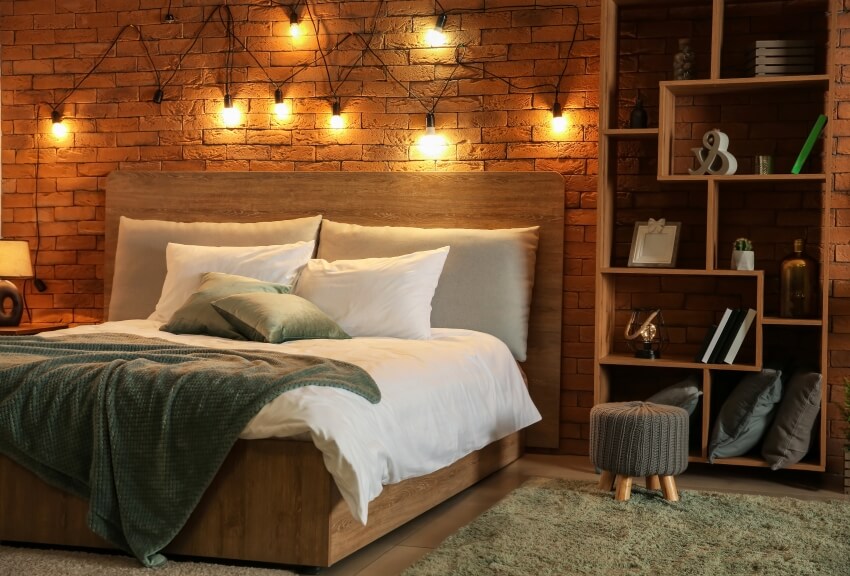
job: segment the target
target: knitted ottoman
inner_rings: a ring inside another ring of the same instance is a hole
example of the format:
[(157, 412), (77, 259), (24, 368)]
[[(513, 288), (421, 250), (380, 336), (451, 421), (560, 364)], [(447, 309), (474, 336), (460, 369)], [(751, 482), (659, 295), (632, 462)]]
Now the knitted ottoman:
[(590, 454), (592, 463), (601, 471), (600, 488), (611, 490), (616, 476), (616, 500), (627, 501), (631, 496), (632, 477), (645, 477), (647, 488), (653, 490), (661, 489), (665, 498), (672, 501), (679, 500), (674, 477), (686, 469), (688, 460), (688, 432), (689, 416), (687, 411), (678, 407), (636, 401), (632, 402), (606, 403), (595, 405), (590, 411)]

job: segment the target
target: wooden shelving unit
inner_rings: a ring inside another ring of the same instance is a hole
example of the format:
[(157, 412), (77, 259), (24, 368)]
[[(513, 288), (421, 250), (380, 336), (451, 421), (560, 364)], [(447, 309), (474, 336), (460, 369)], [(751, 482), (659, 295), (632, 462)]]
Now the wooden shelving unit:
[[(697, 55), (702, 64), (695, 80), (672, 80), (672, 58), (679, 31), (662, 40), (653, 37), (656, 46), (666, 43), (671, 68), (665, 73), (639, 64), (647, 49), (622, 49), (639, 43), (643, 25), (657, 31), (670, 2), (631, 0), (601, 0), (600, 111), (597, 263), (596, 284), (595, 403), (643, 398), (695, 371), (701, 375), (703, 391), (689, 457), (692, 462), (707, 462), (709, 438), (718, 411), (739, 375), (760, 371), (775, 355), (799, 354), (798, 363), (816, 366), (823, 375), (823, 394), (813, 447), (803, 461), (788, 468), (824, 472), (826, 463), (827, 349), (832, 136), (829, 121), (806, 174), (790, 174), (791, 157), (802, 144), (818, 112), (831, 115), (833, 104), (832, 51), (837, 18), (828, 0), (807, 0), (797, 5), (794, 15), (778, 15), (775, 1), (695, 0), (676, 4), (675, 18), (685, 19), (705, 50)], [(798, 30), (823, 52), (814, 75), (744, 77), (734, 63), (742, 60), (742, 47), (756, 39), (774, 38), (747, 32), (746, 18), (788, 18), (775, 37)], [(778, 315), (778, 262), (792, 250), (788, 236), (809, 237), (809, 254), (820, 260), (820, 309), (817, 318), (785, 318)], [(680, 242), (677, 268), (631, 268), (625, 264), (633, 223), (648, 216), (682, 222), (688, 236)], [(726, 308), (716, 302), (729, 302), (728, 307), (752, 307), (758, 312), (747, 338), (747, 353), (733, 365), (694, 362), (701, 337)], [(625, 347), (623, 332), (631, 307), (654, 306), (663, 308), (666, 325), (675, 336), (658, 360), (637, 359)], [(707, 128), (723, 129), (741, 152), (736, 175), (690, 175), (686, 168), (695, 166), (691, 151)], [(728, 270), (731, 242), (737, 236), (756, 237), (756, 271)], [(658, 127), (629, 129), (624, 105), (639, 92), (649, 103)], [(752, 153), (768, 145), (776, 152), (775, 174), (752, 174)], [(714, 464), (754, 467), (768, 466), (758, 453), (719, 460)], [(804, 343), (792, 351), (774, 349), (776, 341)], [(670, 29), (685, 28), (677, 21)]]

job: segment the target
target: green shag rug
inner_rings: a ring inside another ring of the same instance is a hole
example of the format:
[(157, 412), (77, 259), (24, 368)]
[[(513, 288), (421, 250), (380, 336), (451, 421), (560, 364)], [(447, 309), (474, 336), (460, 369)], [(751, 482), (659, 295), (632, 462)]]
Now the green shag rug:
[(850, 500), (814, 501), (787, 498), (686, 491), (680, 491), (680, 502), (667, 502), (660, 493), (634, 488), (629, 502), (616, 502), (612, 493), (599, 491), (593, 483), (535, 478), (507, 496), (504, 500), (442, 543), (440, 547), (407, 569), (402, 576), (560, 576), (583, 575), (601, 576), (666, 575), (687, 576), (850, 576)]

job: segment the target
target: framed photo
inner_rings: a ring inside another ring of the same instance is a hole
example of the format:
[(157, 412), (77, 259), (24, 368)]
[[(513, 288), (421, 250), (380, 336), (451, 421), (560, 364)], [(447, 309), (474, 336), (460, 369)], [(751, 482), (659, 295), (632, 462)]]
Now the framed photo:
[(681, 222), (650, 221), (636, 222), (633, 235), (628, 263), (628, 267), (675, 267)]

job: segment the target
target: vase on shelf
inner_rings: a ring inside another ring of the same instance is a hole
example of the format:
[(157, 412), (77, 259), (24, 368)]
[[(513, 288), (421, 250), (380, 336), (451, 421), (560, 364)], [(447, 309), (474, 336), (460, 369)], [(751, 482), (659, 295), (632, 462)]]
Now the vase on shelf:
[(689, 80), (694, 78), (694, 68), (695, 54), (691, 48), (689, 38), (682, 38), (677, 41), (679, 50), (674, 56), (673, 63), (673, 72), (674, 80)]
[(648, 116), (643, 104), (641, 96), (638, 95), (630, 115), (629, 127), (634, 129), (637, 128), (646, 128), (648, 125)]
[(794, 252), (783, 259), (780, 266), (780, 316), (791, 318), (805, 318), (815, 316), (817, 312), (816, 294), (818, 293), (818, 274), (816, 261), (805, 253), (804, 246), (804, 240), (798, 238), (794, 243)]

